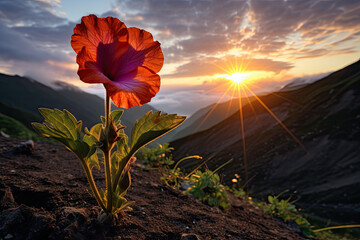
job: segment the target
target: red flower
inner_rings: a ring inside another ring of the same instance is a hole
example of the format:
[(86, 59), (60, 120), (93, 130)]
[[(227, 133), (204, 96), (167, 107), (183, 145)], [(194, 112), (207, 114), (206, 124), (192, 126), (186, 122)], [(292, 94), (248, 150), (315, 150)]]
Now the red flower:
[(160, 77), (156, 74), (161, 70), (164, 59), (159, 42), (153, 40), (151, 33), (137, 28), (127, 28), (124, 23), (114, 17), (98, 18), (94, 15), (90, 15), (82, 18), (81, 23), (76, 25), (71, 40), (72, 47), (77, 54), (77, 62), (79, 66), (78, 75), (83, 82), (90, 83), (103, 83), (108, 94), (116, 106), (124, 108), (130, 108), (136, 105), (140, 106), (150, 101), (160, 89)]

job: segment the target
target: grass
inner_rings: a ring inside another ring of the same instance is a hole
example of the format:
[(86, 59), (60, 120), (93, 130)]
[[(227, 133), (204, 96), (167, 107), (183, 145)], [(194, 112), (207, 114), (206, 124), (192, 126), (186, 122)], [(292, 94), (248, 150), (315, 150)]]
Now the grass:
[(0, 113), (0, 131), (1, 131), (12, 137), (24, 139), (30, 139), (43, 140), (43, 138), (41, 137), (36, 133), (27, 128), (27, 127), (15, 119)]

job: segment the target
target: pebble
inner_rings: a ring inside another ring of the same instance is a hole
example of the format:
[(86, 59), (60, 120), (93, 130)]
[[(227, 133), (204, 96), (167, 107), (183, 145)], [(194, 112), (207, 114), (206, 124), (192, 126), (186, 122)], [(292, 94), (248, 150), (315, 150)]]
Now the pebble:
[(180, 183), (181, 187), (182, 190), (186, 190), (191, 187), (191, 184), (183, 182)]
[(20, 153), (25, 154), (31, 154), (34, 149), (34, 142), (33, 140), (30, 140), (22, 142), (15, 147), (15, 150)]
[(184, 233), (183, 235), (182, 233), (181, 240), (200, 240), (200, 238), (195, 234), (190, 234)]
[(6, 239), (12, 239), (14, 236), (12, 234), (8, 234), (3, 238)]
[(0, 135), (3, 137), (7, 138), (11, 137), (9, 135), (2, 131), (0, 131)]

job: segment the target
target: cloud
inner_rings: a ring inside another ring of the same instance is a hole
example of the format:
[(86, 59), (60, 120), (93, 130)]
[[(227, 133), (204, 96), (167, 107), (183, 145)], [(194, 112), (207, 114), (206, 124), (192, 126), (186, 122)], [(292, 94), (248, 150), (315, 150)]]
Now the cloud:
[(223, 52), (229, 49), (230, 45), (227, 41), (228, 41), (225, 36), (217, 35), (202, 35), (204, 36), (197, 37), (193, 37), (189, 39), (180, 41), (178, 43), (181, 48), (183, 52), (190, 54), (204, 53), (211, 54), (219, 52)]
[[(223, 102), (229, 100), (233, 97), (238, 98), (237, 92), (234, 93), (231, 89), (227, 91), (226, 90), (229, 86), (229, 81), (224, 79), (217, 79), (212, 81), (206, 81), (201, 84), (193, 86), (171, 86), (163, 87), (157, 95), (151, 100), (150, 105), (155, 107), (156, 109), (171, 113), (177, 113), (183, 115), (190, 115), (200, 109), (217, 102)], [(322, 73), (320, 74), (309, 75), (278, 81), (269, 81), (265, 79), (256, 82), (256, 84), (249, 83), (248, 86), (253, 92), (259, 96), (268, 94), (269, 93), (280, 89), (284, 91), (292, 89), (292, 88), (311, 83), (324, 77), (331, 73)], [(252, 95), (249, 91), (245, 91), (248, 96)]]
[(58, 80), (62, 78), (73, 79), (77, 79), (76, 72), (70, 66), (74, 61), (74, 54), (68, 54), (67, 51), (71, 50), (70, 45), (70, 38), (72, 30), (74, 24), (61, 17), (56, 14), (56, 9), (58, 6), (57, 1), (49, 1), (39, 0), (35, 1), (19, 0), (2, 0), (0, 3), (0, 61), (5, 63), (5, 71), (9, 73), (25, 75), (48, 84), (54, 80)]
[(0, 0), (0, 20), (7, 23), (11, 25), (18, 24), (28, 25), (39, 24), (46, 25), (64, 23), (66, 19), (58, 16), (56, 13), (55, 8), (58, 7), (58, 3), (55, 1), (44, 1), (38, 0), (34, 1), (30, 0)]
[[(182, 115), (191, 115), (197, 110), (214, 103), (220, 99), (224, 92), (212, 91), (213, 86), (207, 86), (199, 85), (197, 86), (187, 86), (169, 87), (161, 89), (159, 93), (151, 100), (150, 105), (155, 107), (156, 109), (164, 111), (170, 113), (176, 113)], [(227, 96), (222, 100), (228, 100), (231, 96)]]
[(130, 0), (126, 1), (118, 1), (120, 11), (124, 13), (125, 19), (128, 25), (146, 28), (150, 28), (160, 32), (160, 35), (171, 42), (165, 50), (170, 54), (176, 54), (180, 57), (191, 56), (202, 53), (216, 53), (220, 51), (224, 52), (235, 45), (232, 42), (232, 36), (239, 36), (239, 26), (246, 14), (248, 7), (247, 1), (177, 1), (155, 0), (150, 1)]
[(68, 56), (60, 52), (55, 49), (53, 51), (39, 47), (30, 40), (28, 39), (22, 34), (12, 29), (5, 26), (0, 22), (0, 32), (2, 33), (0, 36), (0, 59), (8, 61), (12, 60), (17, 61), (38, 62), (43, 63), (47, 60), (62, 61), (67, 61), (69, 60)]
[(252, 59), (241, 58), (231, 55), (222, 58), (208, 57), (203, 57), (198, 59), (194, 59), (187, 63), (179, 66), (175, 71), (175, 73), (166, 75), (163, 77), (183, 77), (206, 76), (218, 74), (226, 74), (226, 69), (227, 71), (231, 70), (231, 65), (235, 66), (236, 65), (240, 66), (243, 59), (244, 59), (244, 66), (246, 66), (245, 71), (265, 71), (277, 73), (280, 73), (281, 71), (290, 69), (294, 66), (291, 64), (286, 62), (276, 61), (269, 59), (262, 59), (254, 58)]
[(70, 44), (71, 36), (73, 32), (73, 29), (76, 24), (77, 23), (70, 22), (61, 25), (53, 26), (40, 26), (42, 25), (28, 26), (12, 27), (11, 30), (17, 32), (27, 39), (39, 45), (43, 45), (47, 44), (53, 47), (55, 46), (57, 47), (68, 48), (70, 51)]
[[(360, 31), (360, 4), (359, 0), (335, 1), (308, 0), (296, 1), (225, 0), (183, 1), (157, 0), (114, 0), (113, 8), (101, 14), (102, 17), (114, 16), (125, 22), (128, 27), (139, 27), (150, 31), (156, 40), (160, 41), (165, 57), (165, 70), (169, 72), (174, 69), (173, 73), (163, 76), (173, 78), (198, 77), (202, 79), (215, 74), (224, 74), (224, 69), (244, 58), (252, 59), (247, 67), (247, 71), (264, 71), (274, 75), (286, 76), (288, 70), (297, 67), (297, 62), (306, 61), (301, 59), (317, 58), (345, 54), (359, 53)], [(76, 74), (75, 55), (69, 44), (74, 24), (59, 13), (59, 0), (0, 0), (0, 66), (9, 73), (26, 75), (43, 81), (58, 80), (79, 81)], [(164, 85), (155, 100), (155, 104), (174, 107), (185, 113), (189, 107), (212, 103), (218, 99), (218, 94), (208, 89), (222, 82), (208, 82), (189, 88), (171, 88)], [(264, 79), (260, 86), (270, 89), (281, 86), (281, 82), (272, 82)], [(89, 87), (90, 91), (97, 92), (99, 88)]]
[[(292, 50), (288, 48), (286, 52), (297, 58), (314, 58), (337, 52), (337, 49), (331, 44), (334, 36), (341, 37), (343, 33), (354, 33), (360, 26), (360, 16), (358, 13), (360, 10), (360, 3), (357, 1), (315, 1), (311, 0), (305, 1), (259, 1), (251, 0), (251, 7), (252, 19), (251, 23), (257, 30), (250, 40), (252, 44), (248, 49), (264, 54), (268, 53), (262, 46), (265, 40), (265, 44), (272, 43), (281, 39), (289, 39), (290, 43), (296, 40), (298, 47)], [(341, 44), (347, 41), (347, 34), (343, 34), (342, 39), (336, 41)], [(312, 49), (306, 49), (310, 43)], [(305, 50), (310, 54), (303, 54)], [(283, 50), (283, 48), (278, 48), (277, 51)], [(314, 53), (313, 57), (310, 53)]]
[[(213, 67), (209, 67), (207, 60), (227, 54), (230, 49), (238, 49), (246, 54), (252, 54), (260, 58), (274, 59), (276, 57), (283, 56), (291, 61), (295, 59), (323, 57), (327, 55), (352, 53), (356, 51), (356, 45), (346, 46), (347, 51), (340, 51), (335, 45), (342, 45), (359, 38), (355, 33), (360, 26), (360, 17), (358, 13), (360, 9), (360, 3), (356, 1), (316, 1), (312, 0), (296, 1), (226, 1), (212, 0), (202, 1), (130, 0), (118, 0), (118, 15), (124, 18), (129, 25), (154, 30), (155, 37), (162, 42), (166, 63), (181, 63), (175, 76), (192, 76), (205, 75), (207, 71), (212, 73), (217, 72)], [(276, 59), (272, 64), (265, 64), (265, 66), (274, 66), (276, 72), (292, 68), (292, 64), (286, 65), (284, 57), (280, 65)], [(335, 34), (338, 39), (333, 39)], [(353, 34), (351, 38), (347, 36)]]
[(308, 58), (312, 58), (319, 57), (325, 55), (330, 52), (326, 49), (303, 49), (301, 50), (300, 50), (297, 59)]

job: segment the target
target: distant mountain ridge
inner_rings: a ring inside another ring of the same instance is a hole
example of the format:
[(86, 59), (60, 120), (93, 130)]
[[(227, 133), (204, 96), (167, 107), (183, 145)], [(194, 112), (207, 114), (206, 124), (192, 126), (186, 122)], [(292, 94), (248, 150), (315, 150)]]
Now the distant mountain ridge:
[[(168, 142), (173, 141), (198, 132), (202, 131), (211, 127), (219, 123), (232, 115), (239, 110), (239, 99), (234, 99), (224, 102), (210, 105), (203, 108), (197, 111), (190, 117), (185, 120), (183, 124), (182, 124), (173, 131), (160, 138), (160, 142)], [(242, 98), (242, 104), (243, 106), (249, 102), (247, 101), (253, 101), (253, 96), (248, 98)]]
[[(176, 140), (209, 128), (219, 123), (229, 117), (236, 112), (239, 111), (239, 99), (234, 99), (219, 103), (210, 105), (203, 108), (197, 111), (192, 115), (186, 119), (184, 123), (161, 139), (162, 142), (167, 142)], [(288, 81), (289, 83), (283, 87), (278, 91), (286, 91), (295, 90), (303, 87), (317, 80), (330, 74), (331, 73), (323, 73), (312, 76), (307, 76), (293, 79)], [(247, 98), (242, 98), (242, 105), (245, 105), (254, 100), (254, 97), (250, 96)], [(314, 77), (319, 77), (317, 79)]]
[[(98, 96), (84, 92), (77, 88), (72, 88), (65, 84), (66, 87), (62, 86), (60, 89), (56, 90), (43, 84), (34, 80), (16, 75), (12, 76), (4, 74), (0, 74), (0, 102), (8, 108), (14, 108), (42, 118), (37, 109), (41, 107), (51, 108), (66, 109), (73, 113), (76, 118), (83, 121), (83, 125), (89, 127), (100, 122), (100, 115), (104, 115), (104, 100)], [(146, 104), (140, 107), (134, 107), (130, 109), (126, 109), (122, 117), (122, 124), (127, 126), (126, 132), (129, 133), (134, 122), (150, 110), (156, 111), (150, 105)], [(119, 109), (114, 105), (112, 105), (112, 110)]]
[[(304, 145), (308, 152), (304, 151), (264, 108), (257, 100), (252, 102), (256, 115), (252, 111), (249, 105), (243, 107), (245, 131), (246, 149), (249, 173), (249, 177), (253, 177), (249, 184), (251, 192), (260, 197), (271, 193), (276, 194), (287, 189), (291, 191), (296, 190), (301, 198), (297, 203), (311, 212), (316, 212), (319, 216), (347, 223), (356, 223), (360, 214), (360, 79), (360, 60), (317, 81), (297, 89), (279, 92), (259, 97)], [(176, 140), (170, 144), (176, 149), (174, 153), (176, 160), (186, 155), (198, 154), (204, 157), (214, 155), (214, 160), (208, 162), (209, 168), (214, 169), (230, 158), (236, 159), (221, 170), (225, 174), (225, 181), (230, 182), (236, 172), (244, 176), (242, 141), (239, 112), (236, 112), (230, 117), (207, 130)], [(184, 167), (190, 167), (199, 163), (184, 163)]]

